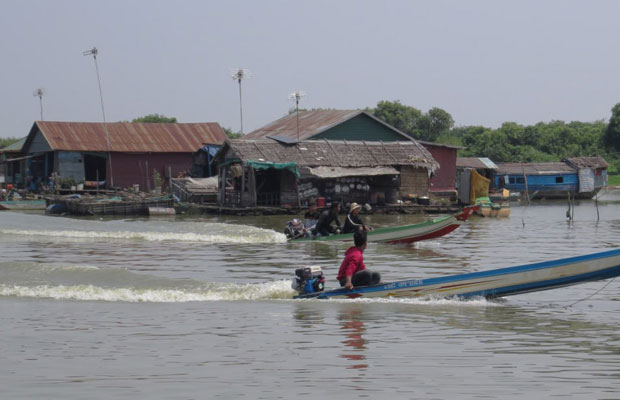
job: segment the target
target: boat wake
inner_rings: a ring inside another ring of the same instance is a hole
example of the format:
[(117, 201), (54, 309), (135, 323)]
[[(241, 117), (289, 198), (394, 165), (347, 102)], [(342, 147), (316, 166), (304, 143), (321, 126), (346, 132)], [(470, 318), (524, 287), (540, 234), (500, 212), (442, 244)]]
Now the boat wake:
[(18, 236), (45, 237), (57, 239), (65, 239), (77, 241), (106, 240), (138, 240), (155, 242), (168, 241), (197, 242), (210, 244), (245, 243), (286, 243), (286, 238), (284, 234), (260, 228), (242, 226), (242, 228), (228, 229), (221, 227), (213, 227), (213, 232), (194, 233), (190, 232), (158, 232), (110, 231), (66, 230), (35, 230), (13, 229), (0, 229), (0, 235)]

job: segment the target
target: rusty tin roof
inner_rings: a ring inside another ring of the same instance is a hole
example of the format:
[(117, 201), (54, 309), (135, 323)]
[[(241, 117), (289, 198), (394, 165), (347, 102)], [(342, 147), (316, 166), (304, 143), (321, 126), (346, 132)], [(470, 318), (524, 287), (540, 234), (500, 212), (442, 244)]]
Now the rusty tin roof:
[(31, 132), (39, 130), (45, 138), (52, 150), (77, 151), (146, 152), (160, 153), (177, 152), (195, 152), (204, 144), (223, 144), (227, 136), (218, 123), (141, 123), (115, 122), (106, 124), (108, 135), (106, 135), (103, 123), (36, 121), (33, 126)]

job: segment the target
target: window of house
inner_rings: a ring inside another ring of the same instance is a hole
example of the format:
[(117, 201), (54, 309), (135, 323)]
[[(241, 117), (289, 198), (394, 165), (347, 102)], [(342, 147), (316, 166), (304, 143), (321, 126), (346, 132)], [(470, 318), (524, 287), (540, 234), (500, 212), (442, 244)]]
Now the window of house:
[(522, 177), (518, 178), (516, 178), (516, 182), (520, 184), (524, 184), (525, 183), (525, 179)]
[(556, 183), (563, 183), (563, 177), (556, 177), (555, 180)]

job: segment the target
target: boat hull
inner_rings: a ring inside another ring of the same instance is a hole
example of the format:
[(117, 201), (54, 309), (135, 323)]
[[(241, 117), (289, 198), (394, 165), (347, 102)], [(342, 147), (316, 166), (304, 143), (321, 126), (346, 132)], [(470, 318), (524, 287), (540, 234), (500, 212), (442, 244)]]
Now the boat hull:
[(44, 210), (46, 206), (45, 200), (10, 200), (8, 201), (0, 201), (0, 210)]
[(296, 298), (318, 298), (323, 299), (334, 298), (387, 297), (397, 298), (404, 297), (410, 298), (421, 297), (457, 297), (461, 298), (476, 297), (493, 298), (545, 290), (620, 276), (620, 248), (610, 251), (532, 264), (436, 278), (407, 280), (356, 288), (349, 290), (343, 288), (296, 296)]
[[(460, 214), (451, 216), (442, 217), (420, 224), (395, 227), (378, 228), (368, 232), (368, 242), (375, 242), (395, 244), (404, 243), (409, 243), (441, 237), (453, 231), (463, 224), (479, 206), (473, 206), (471, 207), (466, 207)], [(314, 241), (336, 241), (353, 242), (353, 233), (350, 234), (343, 234), (326, 236), (322, 236), (314, 238), (301, 238), (293, 240), (292, 242)]]

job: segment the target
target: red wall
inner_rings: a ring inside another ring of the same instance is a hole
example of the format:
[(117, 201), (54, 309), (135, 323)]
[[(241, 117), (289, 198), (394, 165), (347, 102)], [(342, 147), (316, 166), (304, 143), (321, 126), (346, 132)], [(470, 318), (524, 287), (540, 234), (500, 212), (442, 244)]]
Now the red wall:
[(430, 185), (429, 190), (433, 192), (450, 191), (455, 189), (456, 167), (457, 149), (439, 146), (435, 146), (430, 144), (424, 144), (424, 146), (431, 154), (440, 165), (440, 168), (436, 170), (430, 180)]
[[(192, 153), (150, 153), (146, 154), (112, 153), (112, 167), (114, 187), (129, 187), (139, 183), (141, 191), (145, 191), (154, 189), (153, 176), (153, 170), (156, 169), (159, 173), (164, 181), (167, 182), (169, 175), (169, 166), (173, 177), (177, 177), (180, 172), (191, 169), (193, 158)], [(108, 162), (107, 175), (107, 185), (111, 186), (110, 164)], [(149, 181), (148, 186), (147, 184), (147, 174)]]

